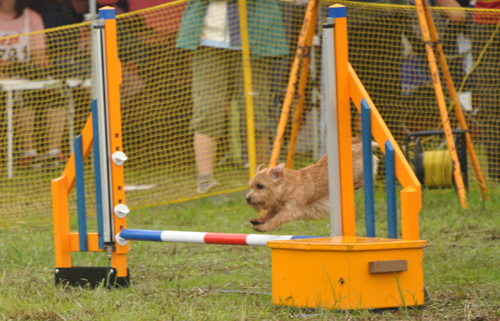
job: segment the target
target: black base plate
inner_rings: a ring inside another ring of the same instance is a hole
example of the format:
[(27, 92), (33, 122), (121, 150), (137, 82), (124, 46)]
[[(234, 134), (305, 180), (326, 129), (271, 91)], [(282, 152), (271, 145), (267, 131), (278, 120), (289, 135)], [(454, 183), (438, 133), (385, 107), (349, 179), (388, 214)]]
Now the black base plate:
[[(55, 285), (61, 284), (75, 286), (95, 288), (99, 286), (107, 286), (109, 288), (130, 287), (130, 277), (127, 269), (127, 277), (117, 277), (117, 272), (115, 268), (101, 267), (83, 267), (62, 268), (55, 268)], [(109, 272), (109, 280), (107, 280), (108, 270)]]

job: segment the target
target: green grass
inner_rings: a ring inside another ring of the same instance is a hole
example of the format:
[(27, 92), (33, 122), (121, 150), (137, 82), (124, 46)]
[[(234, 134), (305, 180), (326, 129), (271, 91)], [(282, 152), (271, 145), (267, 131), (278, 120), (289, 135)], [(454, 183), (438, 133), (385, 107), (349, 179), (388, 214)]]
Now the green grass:
[[(430, 242), (424, 252), (425, 283), (431, 297), (425, 308), (386, 312), (355, 311), (340, 313), (329, 311), (297, 311), (287, 308), (272, 306), (271, 299), (270, 250), (262, 247), (174, 244), (142, 242), (132, 242), (128, 259), (132, 284), (130, 288), (110, 291), (66, 288), (54, 286), (54, 258), (52, 226), (45, 223), (38, 226), (30, 224), (23, 228), (0, 229), (0, 320), (281, 320), (296, 319), (319, 320), (500, 320), (500, 224), (500, 188), (494, 188), (490, 202), (482, 202), (478, 191), (470, 191), (470, 208), (463, 211), (453, 190), (425, 190), (424, 205), (420, 217), (421, 238)], [(129, 228), (145, 229), (249, 233), (253, 232), (248, 220), (256, 214), (243, 204), (244, 193), (240, 192), (160, 207), (133, 211), (129, 214), (127, 222)], [(329, 235), (329, 220), (289, 222), (275, 234), (316, 235)], [(106, 266), (106, 257), (99, 253), (76, 253), (72, 255), (74, 265)], [(356, 191), (357, 231), (364, 234), (362, 191)], [(376, 190), (376, 204), (377, 214), (385, 211), (384, 189)], [(384, 216), (380, 213), (377, 217), (377, 227), (381, 230), (385, 227)]]

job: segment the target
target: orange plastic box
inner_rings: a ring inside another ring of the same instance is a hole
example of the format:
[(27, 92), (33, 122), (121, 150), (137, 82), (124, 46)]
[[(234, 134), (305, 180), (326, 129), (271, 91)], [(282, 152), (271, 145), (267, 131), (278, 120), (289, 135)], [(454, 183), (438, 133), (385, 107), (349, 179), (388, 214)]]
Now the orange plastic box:
[(272, 265), (272, 296), (273, 304), (307, 308), (320, 308), (346, 310), (359, 309), (374, 309), (424, 305), (423, 264), (423, 248), (427, 246), (427, 241), (357, 237), (344, 236), (269, 242), (267, 246), (271, 249)]

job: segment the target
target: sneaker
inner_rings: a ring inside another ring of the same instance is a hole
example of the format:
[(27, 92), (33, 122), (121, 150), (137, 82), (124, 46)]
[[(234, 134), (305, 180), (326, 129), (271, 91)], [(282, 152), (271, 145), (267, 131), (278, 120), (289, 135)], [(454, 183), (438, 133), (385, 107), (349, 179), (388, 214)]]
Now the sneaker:
[(217, 164), (217, 166), (221, 166), (222, 165), (227, 161), (231, 159), (231, 155), (232, 154), (228, 153), (223, 157), (221, 158)]
[(204, 194), (208, 192), (211, 189), (219, 185), (220, 185), (219, 182), (212, 178), (213, 179), (207, 179), (198, 181), (198, 183), (197, 192), (200, 194)]

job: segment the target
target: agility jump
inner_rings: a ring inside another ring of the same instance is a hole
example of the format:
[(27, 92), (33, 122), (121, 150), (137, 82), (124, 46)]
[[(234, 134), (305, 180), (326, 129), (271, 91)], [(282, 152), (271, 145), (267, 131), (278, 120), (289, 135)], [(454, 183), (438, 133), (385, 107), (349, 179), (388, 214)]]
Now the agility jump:
[[(117, 54), (115, 13), (113, 8), (102, 8), (99, 13), (101, 21), (94, 23), (93, 35), (96, 57), (97, 93), (92, 105), (92, 113), (75, 145), (75, 149), (61, 177), (52, 181), (56, 267), (55, 271), (56, 283), (67, 282), (71, 284), (97, 286), (107, 279), (110, 285), (126, 286), (130, 284), (126, 256), (129, 251), (129, 240), (214, 244), (267, 246), (271, 248), (272, 264), (272, 296), (274, 304), (313, 308), (317, 307), (346, 309), (398, 307), (404, 305), (420, 305), (424, 303), (423, 272), (423, 252), (426, 242), (419, 240), (418, 215), (421, 208), (421, 187), (413, 172), (348, 61), (346, 7), (339, 5), (329, 7), (327, 23), (323, 27), (325, 101), (331, 108), (327, 117), (332, 237), (313, 237), (142, 230), (127, 229), (126, 216), (129, 211), (125, 204), (123, 166), (126, 159), (122, 146), (119, 87), (121, 82), (121, 69)], [(362, 114), (362, 135), (364, 154), (366, 237), (357, 237), (355, 227), (351, 143), (350, 98)], [(387, 190), (389, 238), (376, 238), (371, 148), (372, 135), (385, 153)], [(83, 165), (93, 145), (94, 154), (98, 232), (87, 233), (84, 194)], [(110, 260), (110, 267), (73, 267), (71, 261), (71, 252), (98, 251), (106, 252)], [(68, 196), (75, 183), (77, 188), (78, 220), (78, 233), (70, 232), (69, 223)], [(396, 176), (403, 187), (401, 194), (401, 240), (398, 231), (396, 193)]]

